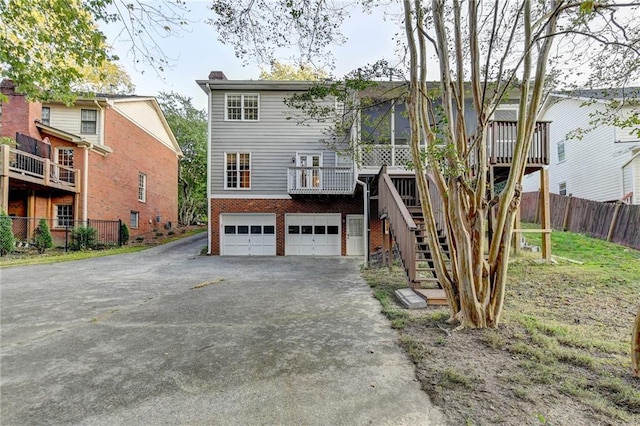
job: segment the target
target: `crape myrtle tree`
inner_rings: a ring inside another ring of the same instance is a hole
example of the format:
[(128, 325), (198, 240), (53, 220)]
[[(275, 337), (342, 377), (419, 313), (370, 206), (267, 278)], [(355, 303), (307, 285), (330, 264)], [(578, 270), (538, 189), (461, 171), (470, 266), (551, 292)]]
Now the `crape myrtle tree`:
[[(564, 0), (532, 1), (403, 0), (400, 13), (404, 36), (402, 62), (397, 67), (405, 76), (403, 97), (410, 125), (410, 143), (413, 165), (437, 276), (446, 293), (452, 320), (459, 322), (461, 327), (497, 327), (502, 316), (507, 279), (510, 245), (521, 194), (521, 184), (535, 125), (549, 89), (571, 74), (574, 82), (594, 86), (622, 86), (638, 77), (640, 12), (636, 3)], [(269, 63), (284, 48), (299, 47), (300, 62), (316, 64), (330, 60), (329, 47), (343, 40), (339, 30), (348, 11), (345, 3), (328, 1), (282, 0), (243, 0), (236, 2), (212, 1), (213, 20), (221, 40), (234, 46), (238, 55)], [(518, 120), (509, 175), (500, 194), (492, 195), (486, 146), (492, 115), (498, 104), (509, 98), (518, 101)], [(352, 73), (345, 80), (318, 86), (292, 103), (304, 108), (304, 101), (332, 95), (347, 101), (354, 90), (366, 89), (368, 84), (360, 73)], [(452, 266), (447, 268), (443, 251), (437, 239), (435, 216), (428, 187), (428, 179), (442, 198)], [(364, 9), (383, 7), (391, 14), (393, 3), (371, 0), (361, 0)], [(334, 138), (349, 132), (350, 122), (333, 125)], [(309, 107), (310, 113), (332, 115), (326, 108)], [(464, 113), (469, 101), (474, 114)], [(465, 121), (472, 115), (473, 122)]]

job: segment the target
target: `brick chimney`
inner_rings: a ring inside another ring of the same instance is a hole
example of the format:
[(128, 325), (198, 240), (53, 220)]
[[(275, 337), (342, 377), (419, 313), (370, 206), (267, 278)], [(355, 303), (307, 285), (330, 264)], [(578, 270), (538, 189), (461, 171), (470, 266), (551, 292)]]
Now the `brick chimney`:
[(15, 138), (17, 132), (25, 134), (37, 139), (41, 139), (39, 132), (35, 125), (35, 120), (41, 118), (42, 104), (38, 102), (29, 102), (24, 95), (15, 92), (15, 85), (12, 80), (5, 79), (0, 84), (0, 92), (9, 99), (5, 102), (1, 102), (0, 131), (0, 136), (5, 136)]
[(209, 75), (209, 80), (227, 80), (227, 78), (223, 72), (221, 71), (211, 71)]

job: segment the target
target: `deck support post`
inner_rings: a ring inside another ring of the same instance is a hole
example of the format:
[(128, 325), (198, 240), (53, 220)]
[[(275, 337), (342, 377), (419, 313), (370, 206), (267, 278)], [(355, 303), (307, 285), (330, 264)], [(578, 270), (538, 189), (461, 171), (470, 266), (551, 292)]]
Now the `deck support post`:
[[(540, 213), (541, 227), (543, 230), (547, 230), (551, 229), (550, 206), (549, 181), (549, 173), (547, 168), (542, 168), (540, 171)], [(546, 262), (551, 262), (551, 234), (545, 231), (542, 235), (542, 255)]]

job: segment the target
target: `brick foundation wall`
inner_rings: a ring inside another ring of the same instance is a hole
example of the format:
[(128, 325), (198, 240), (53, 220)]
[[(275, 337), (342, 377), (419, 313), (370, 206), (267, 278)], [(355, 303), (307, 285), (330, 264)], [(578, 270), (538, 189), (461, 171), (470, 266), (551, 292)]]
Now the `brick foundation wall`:
[(285, 213), (341, 213), (342, 217), (341, 236), (342, 245), (341, 250), (342, 255), (346, 255), (346, 215), (363, 213), (362, 199), (354, 198), (345, 198), (341, 199), (322, 199), (298, 200), (276, 199), (211, 199), (211, 215), (209, 219), (211, 223), (211, 239), (212, 243), (211, 254), (220, 255), (220, 213), (268, 213), (276, 215), (276, 254), (280, 256), (285, 255)]

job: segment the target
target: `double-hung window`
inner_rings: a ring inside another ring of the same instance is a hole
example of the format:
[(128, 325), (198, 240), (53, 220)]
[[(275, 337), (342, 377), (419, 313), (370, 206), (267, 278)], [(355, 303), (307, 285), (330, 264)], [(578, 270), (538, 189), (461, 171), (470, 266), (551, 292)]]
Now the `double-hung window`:
[(557, 150), (558, 162), (564, 162), (566, 159), (565, 146), (565, 142), (563, 141), (557, 143)]
[(59, 204), (54, 207), (56, 207), (56, 215), (55, 226), (56, 228), (73, 227), (74, 223), (73, 222), (73, 204)]
[(44, 107), (43, 105), (41, 112), (41, 122), (46, 125), (50, 125), (50, 107)]
[(97, 110), (91, 109), (81, 109), (81, 134), (97, 134)]
[(73, 171), (74, 163), (74, 152), (73, 148), (57, 148), (57, 162), (59, 166), (65, 166), (63, 167), (55, 167), (60, 170), (58, 170), (57, 176), (61, 181), (69, 183), (75, 183), (74, 180), (75, 176)]
[(251, 183), (251, 157), (250, 153), (225, 153), (225, 174), (224, 185), (225, 189), (250, 189)]
[(567, 186), (566, 182), (563, 182), (559, 183), (559, 195), (567, 196)]
[(139, 173), (138, 180), (138, 201), (142, 202), (146, 202), (146, 196), (147, 176), (143, 173)]
[(138, 228), (139, 226), (139, 212), (135, 211), (131, 211), (130, 214), (130, 227), (134, 229)]
[(259, 94), (225, 94), (225, 119), (228, 121), (259, 121)]

